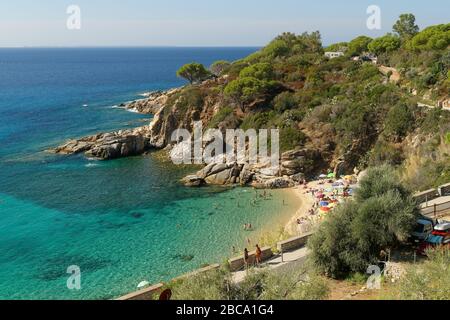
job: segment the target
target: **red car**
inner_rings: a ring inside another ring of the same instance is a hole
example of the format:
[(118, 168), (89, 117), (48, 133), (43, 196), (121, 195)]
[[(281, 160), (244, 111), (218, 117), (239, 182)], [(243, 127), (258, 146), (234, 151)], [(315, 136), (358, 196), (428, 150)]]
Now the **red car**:
[(420, 246), (417, 251), (419, 255), (426, 255), (426, 250), (439, 247), (450, 248), (450, 223), (443, 223), (445, 224), (440, 224), (435, 227), (434, 230)]

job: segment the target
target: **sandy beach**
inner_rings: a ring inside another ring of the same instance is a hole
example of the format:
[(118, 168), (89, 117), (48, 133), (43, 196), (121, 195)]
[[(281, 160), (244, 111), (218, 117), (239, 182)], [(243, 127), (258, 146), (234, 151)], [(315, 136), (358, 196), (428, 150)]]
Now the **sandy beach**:
[[(290, 235), (294, 236), (309, 232), (320, 219), (320, 215), (318, 213), (317, 199), (311, 192), (311, 190), (319, 190), (324, 193), (333, 194), (327, 191), (334, 190), (332, 182), (320, 180), (316, 180), (308, 182), (307, 186), (301, 185), (288, 189), (293, 192), (298, 200), (298, 208), (293, 216), (285, 226), (285, 232)], [(342, 195), (336, 197), (336, 200), (342, 201)]]
[(298, 203), (298, 208), (287, 224), (285, 226), (285, 232), (293, 236), (297, 235), (299, 232), (299, 226), (297, 221), (298, 219), (307, 218), (309, 215), (308, 211), (314, 206), (315, 200), (310, 193), (306, 193), (306, 191), (303, 186), (297, 186), (290, 189), (295, 193)]

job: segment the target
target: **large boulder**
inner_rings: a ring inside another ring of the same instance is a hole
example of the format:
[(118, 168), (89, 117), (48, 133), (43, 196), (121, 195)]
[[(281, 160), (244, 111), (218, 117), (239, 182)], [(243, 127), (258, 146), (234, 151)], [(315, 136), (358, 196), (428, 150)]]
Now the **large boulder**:
[(239, 181), (241, 185), (246, 185), (251, 182), (254, 176), (254, 173), (249, 165), (245, 164), (242, 169), (239, 176)]
[(156, 114), (165, 106), (170, 95), (179, 91), (178, 87), (177, 89), (173, 89), (168, 91), (157, 91), (144, 94), (145, 98), (139, 100), (133, 101), (128, 104), (120, 105), (132, 111), (141, 113), (146, 114)]
[(183, 183), (188, 186), (196, 186), (201, 185), (205, 183), (209, 185), (229, 185), (241, 183), (241, 175), (245, 166), (240, 164), (235, 163), (231, 164), (217, 163), (213, 163), (208, 165), (194, 175), (189, 176), (183, 179)]
[(150, 138), (148, 135), (148, 127), (143, 127), (130, 130), (99, 134), (82, 138), (78, 140), (71, 140), (65, 144), (50, 151), (61, 154), (75, 154), (85, 152), (86, 157), (92, 157), (104, 160), (115, 159), (117, 158), (138, 155), (143, 153), (152, 147), (150, 143)]
[(201, 186), (205, 183), (204, 179), (201, 178), (196, 175), (191, 175), (182, 179), (182, 181), (186, 186), (193, 187), (197, 187)]
[(231, 169), (227, 169), (209, 176), (205, 178), (206, 183), (210, 184), (211, 185), (223, 185), (227, 184), (231, 182)]

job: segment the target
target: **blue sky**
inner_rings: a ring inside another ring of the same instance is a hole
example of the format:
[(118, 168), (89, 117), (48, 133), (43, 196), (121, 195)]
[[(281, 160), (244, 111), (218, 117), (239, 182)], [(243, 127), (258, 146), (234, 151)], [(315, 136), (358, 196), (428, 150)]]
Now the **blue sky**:
[[(358, 35), (364, 34), (373, 37), (389, 32), (398, 15), (405, 12), (414, 13), (421, 28), (429, 25), (449, 22), (450, 0), (349, 0), (345, 1), (333, 0), (220, 0), (134, 0), (122, 1), (100, 0), (2, 0), (0, 4), (0, 47), (19, 46), (260, 46), (265, 44), (278, 34), (287, 31), (298, 33), (320, 30), (325, 44), (348, 40)], [(81, 10), (81, 30), (67, 30), (66, 25), (67, 15), (66, 11), (67, 5), (77, 4)], [(366, 26), (367, 15), (366, 10), (369, 5), (377, 5), (381, 8), (382, 30), (369, 30)]]

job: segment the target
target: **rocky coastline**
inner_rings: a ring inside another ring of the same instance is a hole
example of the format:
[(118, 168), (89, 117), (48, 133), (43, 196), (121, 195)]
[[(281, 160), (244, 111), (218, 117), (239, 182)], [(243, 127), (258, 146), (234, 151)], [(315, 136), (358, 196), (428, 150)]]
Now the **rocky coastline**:
[[(178, 110), (176, 102), (172, 107), (167, 105), (168, 100), (176, 96), (181, 89), (174, 89), (166, 91), (158, 91), (150, 94), (145, 98), (121, 105), (121, 107), (141, 113), (155, 115), (150, 123), (144, 126), (132, 129), (106, 133), (102, 133), (68, 141), (62, 145), (48, 151), (58, 154), (70, 155), (83, 153), (86, 157), (101, 160), (110, 160), (124, 157), (140, 155), (150, 151), (163, 149), (170, 153), (172, 147), (170, 139), (171, 133), (178, 128), (191, 128), (194, 121), (209, 121), (205, 117), (206, 111), (187, 114), (183, 118), (177, 117)], [(286, 152), (281, 155), (280, 168), (272, 168), (270, 162), (253, 165), (241, 163), (213, 163), (206, 166), (197, 173), (185, 177), (182, 181), (186, 186), (197, 187), (208, 185), (238, 185), (269, 189), (288, 188), (295, 186), (305, 178), (305, 173), (312, 170), (311, 164), (319, 156), (316, 151), (307, 149), (299, 149)], [(205, 106), (204, 110), (211, 109)]]

